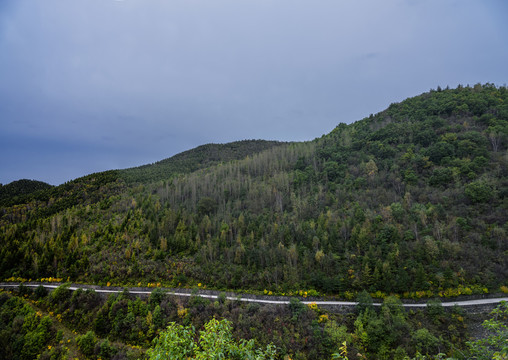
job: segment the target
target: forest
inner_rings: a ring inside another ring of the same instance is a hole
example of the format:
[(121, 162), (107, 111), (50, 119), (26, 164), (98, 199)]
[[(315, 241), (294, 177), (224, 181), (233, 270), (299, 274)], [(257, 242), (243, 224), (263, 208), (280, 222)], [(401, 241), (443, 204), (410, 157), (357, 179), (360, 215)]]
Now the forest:
[[(503, 302), (485, 317), (467, 313), (458, 306), (446, 311), (439, 300), (429, 300), (425, 309), (407, 311), (401, 307), (401, 300), (394, 296), (387, 296), (378, 310), (373, 307), (372, 298), (365, 290), (357, 296), (358, 304), (354, 311), (346, 314), (329, 312), (312, 303), (305, 305), (296, 298), (291, 299), (289, 306), (264, 305), (228, 300), (223, 292), (215, 301), (199, 297), (195, 291), (190, 298), (179, 298), (166, 295), (164, 290), (156, 288), (147, 299), (131, 294), (126, 290), (105, 297), (92, 289), (69, 291), (69, 284), (63, 284), (50, 293), (42, 285), (34, 289), (21, 285), (13, 291), (0, 291), (0, 359), (7, 359), (199, 359), (378, 359), (420, 360), (427, 359), (502, 359), (506, 357), (506, 336), (508, 332), (508, 303)], [(467, 341), (469, 325), (478, 325), (484, 318), (483, 327), (490, 334), (483, 339)]]
[[(329, 296), (351, 300), (363, 294), (385, 301), (444, 299), (467, 295), (480, 296), (508, 292), (508, 92), (505, 86), (479, 85), (434, 90), (389, 106), (386, 110), (350, 124), (341, 123), (330, 133), (309, 142), (278, 143), (258, 140), (206, 145), (143, 167), (92, 174), (55, 187), (29, 180), (0, 186), (0, 280), (39, 280), (52, 277), (76, 283), (201, 288), (283, 296)], [(392, 341), (364, 344), (354, 324), (359, 321), (399, 324), (405, 337), (419, 330), (413, 317), (429, 318), (420, 314), (393, 313), (389, 304), (385, 310), (358, 312), (353, 319), (337, 318), (334, 325), (352, 336), (339, 338), (374, 359), (414, 356), (416, 352), (434, 354), (443, 351), (451, 354), (453, 343), (463, 350), (467, 334), (458, 330), (454, 341), (436, 330), (443, 324), (460, 328), (453, 320), (464, 315), (447, 312), (435, 331), (427, 330), (437, 341), (433, 347), (417, 348), (414, 338), (402, 339), (394, 329)], [(253, 325), (241, 308), (242, 320), (215, 308), (207, 317), (191, 318), (187, 323), (167, 310), (163, 318), (199, 328), (214, 315), (233, 320), (235, 336), (254, 340), (265, 347), (272, 342), (292, 358), (329, 358), (340, 349), (321, 344), (298, 350), (286, 343), (296, 333), (312, 332), (308, 340), (327, 327), (313, 310), (304, 331), (281, 326), (280, 342), (275, 335), (267, 339), (265, 331), (239, 331), (241, 320)], [(159, 332), (160, 326), (148, 336), (134, 337), (141, 348)], [(95, 329), (95, 333), (110, 340), (130, 341)], [(295, 314), (272, 315), (288, 325)], [(148, 308), (133, 316), (145, 316), (156, 309)], [(61, 309), (73, 309), (72, 304), (63, 302)], [(137, 326), (146, 336), (148, 330)]]

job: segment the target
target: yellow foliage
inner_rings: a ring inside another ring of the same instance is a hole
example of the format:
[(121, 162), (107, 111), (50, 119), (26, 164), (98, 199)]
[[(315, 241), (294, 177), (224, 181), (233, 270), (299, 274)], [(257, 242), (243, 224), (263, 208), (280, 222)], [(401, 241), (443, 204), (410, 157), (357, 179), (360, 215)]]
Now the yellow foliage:
[(376, 291), (373, 295), (372, 293), (372, 297), (377, 298), (384, 299), (386, 297), (386, 293), (382, 292), (378, 290), (379, 291)]
[(315, 311), (319, 309), (318, 308), (317, 304), (313, 302), (314, 303), (307, 304), (307, 305), (310, 309)]
[(184, 318), (188, 313), (188, 309), (182, 307), (177, 310), (177, 314), (180, 318)]
[(318, 322), (320, 323), (325, 322), (329, 320), (328, 314), (323, 314), (319, 316)]
[(355, 294), (349, 291), (347, 291), (344, 293), (344, 297), (349, 300), (352, 300), (355, 296)]

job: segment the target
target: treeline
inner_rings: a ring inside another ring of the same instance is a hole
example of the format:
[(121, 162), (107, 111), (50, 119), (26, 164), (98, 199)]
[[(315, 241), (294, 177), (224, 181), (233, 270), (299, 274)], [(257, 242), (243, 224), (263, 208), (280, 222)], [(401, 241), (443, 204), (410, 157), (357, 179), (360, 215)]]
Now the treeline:
[[(0, 212), (0, 217), (7, 213), (7, 221), (11, 223), (37, 219), (42, 218), (81, 204), (92, 204), (104, 199), (104, 192), (110, 196), (119, 191), (125, 183), (132, 185), (138, 183), (148, 183), (156, 181), (169, 179), (180, 174), (188, 173), (217, 164), (245, 158), (245, 157), (272, 147), (283, 145), (282, 142), (258, 140), (245, 140), (224, 144), (207, 144), (152, 164), (121, 170), (113, 170), (95, 173), (73, 180), (58, 186), (52, 186), (41, 181), (23, 179), (4, 185), (0, 185), (0, 207), (11, 207), (12, 212), (23, 210), (25, 215), (21, 219), (19, 216), (13, 217), (7, 211)], [(21, 206), (25, 204), (29, 206)]]
[(31, 223), (35, 222), (39, 219), (43, 219), (55, 214), (72, 208), (76, 206), (93, 204), (119, 193), (124, 190), (124, 185), (118, 180), (118, 171), (113, 170), (91, 174), (55, 187), (49, 186), (38, 190), (28, 191), (23, 195), (4, 198), (0, 203), (0, 225), (18, 223)]
[(0, 204), (4, 205), (9, 204), (21, 203), (26, 200), (27, 195), (38, 191), (51, 189), (52, 186), (44, 182), (34, 180), (22, 179), (10, 183), (5, 185), (0, 184)]
[(128, 184), (139, 183), (148, 183), (162, 180), (166, 180), (177, 174), (188, 173), (221, 163), (226, 163), (230, 161), (243, 159), (247, 156), (257, 153), (275, 146), (283, 145), (284, 143), (275, 141), (257, 140), (244, 140), (225, 144), (206, 144), (152, 164), (121, 170), (121, 176)]

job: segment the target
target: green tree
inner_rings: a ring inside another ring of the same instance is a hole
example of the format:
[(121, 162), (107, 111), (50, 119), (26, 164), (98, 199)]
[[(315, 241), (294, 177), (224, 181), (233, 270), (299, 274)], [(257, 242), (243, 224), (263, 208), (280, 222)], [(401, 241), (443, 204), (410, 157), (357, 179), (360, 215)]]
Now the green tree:
[(149, 298), (149, 302), (152, 308), (152, 310), (156, 306), (160, 304), (166, 294), (166, 291), (160, 288), (155, 288), (151, 293)]
[(508, 359), (508, 303), (503, 300), (491, 313), (491, 319), (485, 320), (482, 325), (488, 332), (488, 337), (474, 341), (466, 342), (470, 350), (471, 358), (481, 360), (493, 359), (498, 360)]
[(80, 350), (85, 356), (89, 356), (93, 355), (95, 346), (97, 342), (97, 339), (94, 332), (89, 330), (86, 334), (81, 336), (77, 338), (77, 342)]
[(374, 310), (373, 309), (373, 300), (371, 296), (367, 291), (364, 290), (358, 294), (357, 298), (357, 302), (356, 309), (357, 313), (361, 314), (368, 309)]
[(216, 211), (217, 207), (218, 206), (216, 201), (212, 198), (208, 197), (204, 197), (199, 200), (197, 209), (199, 214), (202, 215), (209, 215), (214, 212)]
[(412, 339), (415, 345), (416, 350), (421, 353), (426, 354), (430, 354), (434, 353), (436, 349), (439, 344), (439, 339), (429, 332), (425, 327), (414, 332), (412, 336)]
[(492, 198), (492, 189), (484, 180), (479, 180), (468, 184), (465, 188), (465, 193), (468, 198), (474, 203), (482, 203), (486, 202)]
[(152, 348), (147, 351), (150, 360), (173, 359), (238, 359), (250, 359), (255, 360), (274, 359), (277, 351), (273, 345), (268, 345), (265, 350), (255, 348), (254, 344), (254, 340), (247, 341), (245, 340), (235, 341), (232, 335), (232, 323), (225, 319), (220, 321), (213, 319), (204, 325), (204, 330), (200, 332), (197, 342), (194, 326), (184, 326), (171, 323), (158, 337), (154, 339)]

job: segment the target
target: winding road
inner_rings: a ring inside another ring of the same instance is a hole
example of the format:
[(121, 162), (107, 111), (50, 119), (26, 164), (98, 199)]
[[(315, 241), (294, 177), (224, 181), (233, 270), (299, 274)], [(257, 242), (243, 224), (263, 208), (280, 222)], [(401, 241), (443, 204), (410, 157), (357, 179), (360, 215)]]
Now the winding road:
[[(456, 306), (465, 307), (472, 306), (495, 305), (503, 301), (508, 302), (508, 297), (503, 297), (499, 298), (491, 298), (467, 300), (462, 300), (442, 302), (442, 307), (451, 307)], [(284, 297), (288, 300), (280, 300), (281, 297), (275, 297), (278, 299), (271, 299), (254, 295), (246, 294), (243, 295), (239, 294), (235, 296), (226, 296), (226, 300), (239, 301), (255, 303), (279, 305), (284, 305), (290, 303), (289, 297)], [(90, 285), (72, 284), (68, 290), (75, 291), (79, 289), (85, 290), (92, 289), (96, 292), (106, 294), (123, 292), (125, 288), (113, 288), (94, 286)], [(316, 300), (302, 300), (302, 304), (309, 304), (313, 303), (319, 306), (339, 306), (349, 307), (356, 306), (357, 302), (348, 301)], [(170, 289), (160, 288), (168, 295), (184, 297), (197, 296), (210, 299), (217, 299), (220, 295), (208, 293), (202, 293), (194, 294), (190, 292), (180, 291), (175, 291)], [(51, 290), (55, 289), (62, 284), (29, 283), (25, 283), (24, 286), (37, 288), (40, 285)], [(154, 289), (148, 290), (141, 290), (138, 288), (127, 288), (130, 294), (145, 296), (149, 296)], [(423, 308), (427, 306), (427, 303), (403, 303), (402, 305), (407, 308)], [(0, 283), (0, 287), (5, 289), (19, 287), (20, 283)], [(373, 303), (374, 306), (381, 306), (383, 303)]]

